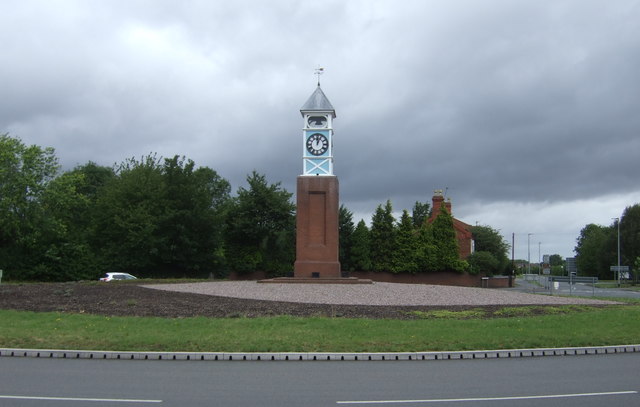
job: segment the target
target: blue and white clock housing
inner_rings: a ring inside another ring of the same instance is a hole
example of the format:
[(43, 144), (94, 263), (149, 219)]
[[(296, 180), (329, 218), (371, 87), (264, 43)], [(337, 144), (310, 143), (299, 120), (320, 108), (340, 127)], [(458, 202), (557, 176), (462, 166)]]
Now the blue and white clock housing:
[(314, 92), (300, 110), (304, 121), (303, 134), (303, 175), (329, 176), (333, 176), (333, 132), (332, 123), (336, 115), (333, 107), (321, 89), (319, 85)]

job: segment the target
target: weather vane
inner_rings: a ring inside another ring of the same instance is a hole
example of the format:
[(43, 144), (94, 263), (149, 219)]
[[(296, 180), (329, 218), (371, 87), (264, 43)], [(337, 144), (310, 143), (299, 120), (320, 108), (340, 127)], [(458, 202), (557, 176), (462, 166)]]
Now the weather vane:
[(320, 75), (324, 73), (324, 68), (320, 67), (315, 69), (315, 73), (317, 76), (318, 86), (320, 86)]

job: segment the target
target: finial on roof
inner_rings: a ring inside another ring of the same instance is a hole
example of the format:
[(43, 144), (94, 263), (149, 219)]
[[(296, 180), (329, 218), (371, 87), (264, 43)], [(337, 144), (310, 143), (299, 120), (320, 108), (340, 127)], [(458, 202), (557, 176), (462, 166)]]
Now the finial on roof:
[(319, 88), (320, 84), (320, 75), (324, 73), (324, 68), (320, 67), (319, 67), (315, 69), (315, 73), (317, 76), (317, 85)]

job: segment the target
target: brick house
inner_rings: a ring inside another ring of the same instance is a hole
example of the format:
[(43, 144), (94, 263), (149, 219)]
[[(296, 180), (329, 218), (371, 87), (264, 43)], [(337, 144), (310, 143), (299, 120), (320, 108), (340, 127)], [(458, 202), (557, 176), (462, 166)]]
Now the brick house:
[[(472, 226), (453, 217), (453, 227), (454, 227), (459, 248), (459, 255), (461, 259), (466, 259), (474, 250), (474, 242), (471, 230)], [(444, 204), (447, 212), (452, 215), (451, 200), (444, 198), (442, 190), (435, 190), (432, 200), (432, 206), (431, 215), (427, 221), (430, 225), (439, 214), (442, 206)]]

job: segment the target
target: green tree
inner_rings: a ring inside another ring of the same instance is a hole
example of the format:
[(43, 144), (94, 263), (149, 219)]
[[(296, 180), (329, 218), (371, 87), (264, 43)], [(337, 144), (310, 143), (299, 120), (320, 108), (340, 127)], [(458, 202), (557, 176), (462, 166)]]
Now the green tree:
[(417, 258), (418, 252), (418, 239), (413, 220), (406, 209), (404, 210), (397, 228), (396, 237), (396, 249), (393, 253), (393, 267), (392, 271), (396, 273), (403, 272), (415, 273), (419, 271)]
[(105, 185), (115, 177), (115, 173), (113, 167), (100, 166), (93, 162), (89, 161), (87, 164), (81, 165), (74, 168), (70, 173), (73, 174), (78, 175), (82, 178), (82, 182), (77, 187), (77, 192), (86, 197), (91, 203), (95, 203), (97, 201), (98, 193)]
[(413, 207), (412, 214), (413, 225), (417, 229), (424, 226), (429, 216), (430, 208), (430, 203), (423, 203), (416, 201)]
[(2, 134), (0, 138), (0, 268), (6, 271), (5, 278), (12, 279), (25, 278), (24, 271), (33, 268), (39, 261), (42, 251), (40, 235), (48, 232), (43, 228), (47, 227), (42, 205), (42, 197), (49, 184), (57, 174), (59, 166), (53, 148), (42, 148), (35, 145), (27, 146), (18, 138), (11, 137), (7, 134)]
[(264, 176), (254, 172), (247, 177), (248, 188), (240, 187), (235, 198), (230, 205), (227, 217), (226, 244), (226, 258), (231, 269), (240, 272), (264, 271), (273, 276), (286, 274), (292, 270), (295, 257), (295, 225), (294, 206), (291, 202), (292, 194), (281, 188), (280, 183), (269, 184)]
[(620, 220), (620, 235), (622, 264), (632, 266), (636, 258), (640, 256), (640, 204), (636, 204), (625, 209)]
[(470, 270), (469, 270), (471, 274), (477, 274), (481, 273), (489, 275), (497, 274), (496, 273), (499, 267), (499, 262), (496, 258), (491, 252), (485, 251), (476, 251), (470, 255), (467, 260), (470, 265)]
[(364, 220), (360, 220), (355, 229), (352, 235), (351, 244), (351, 256), (350, 263), (353, 270), (358, 271), (368, 271), (372, 270), (372, 267), (370, 251), (370, 232)]
[(340, 261), (342, 270), (347, 271), (354, 271), (351, 262), (352, 236), (355, 230), (355, 226), (353, 222), (353, 214), (343, 205), (341, 205), (339, 211), (339, 261)]
[(434, 271), (438, 270), (437, 250), (432, 233), (432, 226), (426, 222), (417, 230), (417, 245), (416, 260), (418, 271), (425, 272)]
[(30, 278), (42, 281), (70, 281), (95, 278), (98, 271), (94, 253), (89, 243), (87, 228), (90, 224), (90, 199), (78, 191), (86, 184), (82, 174), (67, 172), (50, 182), (42, 197), (42, 205), (45, 216), (44, 226), (38, 236), (42, 255), (37, 264), (30, 272)]
[(182, 157), (175, 156), (164, 160), (162, 171), (165, 184), (164, 213), (157, 230), (162, 239), (162, 249), (160, 253), (160, 260), (165, 269), (165, 274), (171, 275), (177, 272), (189, 276), (205, 275), (220, 269), (224, 260), (221, 255), (223, 244), (224, 209), (229, 199), (230, 185), (213, 170), (207, 167), (195, 168), (195, 163)]
[(561, 255), (557, 254), (554, 254), (549, 257), (550, 262), (550, 266), (564, 266), (565, 261), (564, 260)]
[(443, 204), (438, 215), (434, 220), (432, 224), (431, 230), (433, 241), (435, 248), (436, 270), (465, 271), (467, 263), (459, 259), (459, 249), (453, 222), (453, 218), (449, 213)]
[(551, 270), (551, 274), (560, 276), (565, 274), (565, 261), (561, 255), (557, 254), (554, 254), (549, 256), (549, 263)]
[[(496, 230), (488, 226), (474, 226), (471, 229), (475, 245), (475, 252), (485, 252), (490, 254), (494, 257), (495, 261), (490, 263), (494, 265), (491, 269), (487, 269), (488, 263), (483, 259), (485, 269), (481, 271), (493, 274), (503, 274), (509, 272), (509, 266), (508, 251), (510, 247), (508, 243), (504, 241), (502, 235)], [(473, 264), (472, 260), (468, 261)], [(487, 256), (482, 255), (483, 258)], [(478, 256), (476, 256), (475, 262)]]
[(615, 236), (614, 227), (607, 227), (594, 224), (588, 224), (581, 230), (580, 235), (577, 240), (577, 244), (575, 248), (578, 272), (582, 275), (599, 277), (601, 279), (611, 279), (613, 275), (609, 267), (615, 263), (615, 248), (611, 246), (615, 241)]
[(178, 156), (163, 160), (153, 154), (139, 160), (133, 159), (126, 160), (116, 168), (114, 177), (105, 176), (105, 185), (97, 190), (96, 209), (94, 214), (92, 246), (100, 253), (102, 271), (125, 271), (144, 276), (164, 277), (205, 276), (213, 272), (220, 272), (223, 246), (224, 209), (229, 198), (230, 184), (209, 167), (196, 168), (194, 162)]
[(396, 249), (395, 220), (392, 213), (392, 208), (391, 201), (387, 200), (385, 206), (379, 205), (376, 210), (372, 218), (372, 222), (370, 232), (370, 249), (372, 264), (373, 271), (393, 271), (393, 256)]
[(157, 271), (163, 247), (162, 237), (159, 232), (159, 227), (162, 223), (166, 209), (165, 205), (166, 187), (163, 179), (161, 159), (154, 155), (144, 156), (140, 161), (133, 158), (127, 159), (115, 168), (116, 176), (99, 191), (96, 204), (92, 245), (97, 248), (101, 261), (102, 271), (130, 272), (143, 277), (153, 276)]
[(100, 166), (92, 162), (88, 162), (87, 164), (81, 165), (64, 174), (64, 176), (70, 176), (77, 180), (74, 186), (77, 193), (84, 197), (86, 204), (83, 208), (77, 208), (74, 212), (74, 221), (72, 222), (74, 229), (73, 233), (80, 234), (87, 240), (90, 240), (90, 233), (93, 227), (93, 223), (97, 208), (98, 195), (104, 187), (116, 177), (113, 167)]

